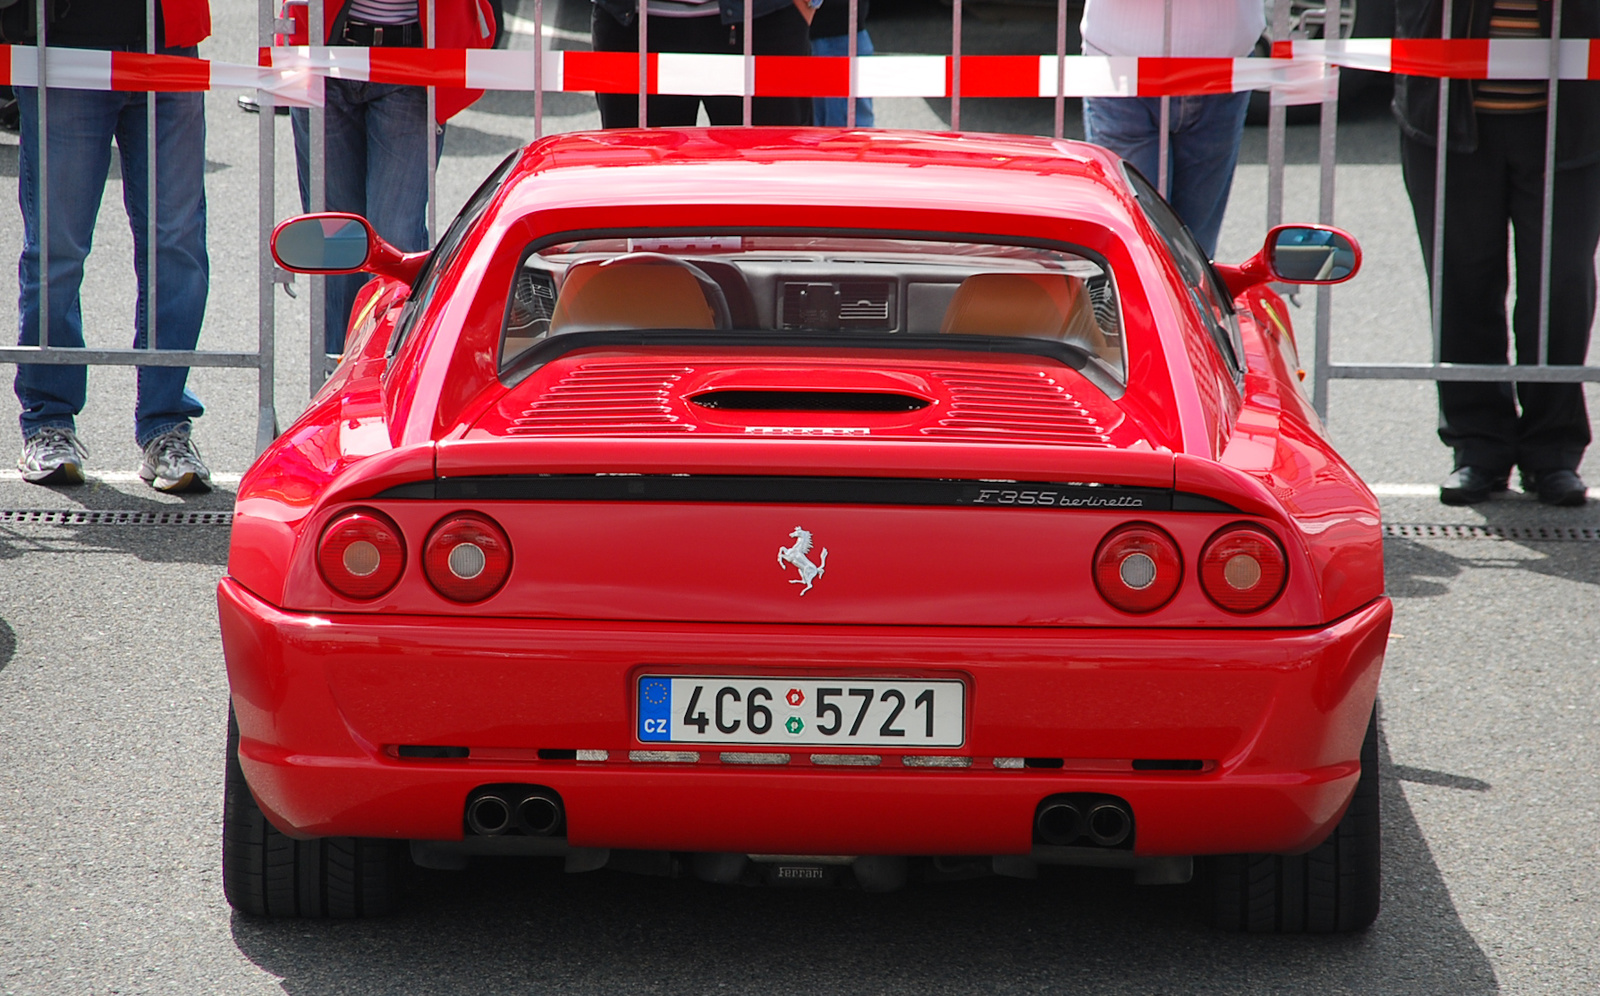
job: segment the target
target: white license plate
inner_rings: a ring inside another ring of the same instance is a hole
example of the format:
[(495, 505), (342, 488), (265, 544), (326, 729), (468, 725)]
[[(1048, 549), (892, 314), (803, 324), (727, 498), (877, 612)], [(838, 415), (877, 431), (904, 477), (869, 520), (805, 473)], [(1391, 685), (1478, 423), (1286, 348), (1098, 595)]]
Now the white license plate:
[(964, 742), (965, 684), (958, 680), (940, 680), (678, 676), (645, 675), (637, 685), (638, 735), (641, 742), (659, 743), (880, 747), (960, 747)]

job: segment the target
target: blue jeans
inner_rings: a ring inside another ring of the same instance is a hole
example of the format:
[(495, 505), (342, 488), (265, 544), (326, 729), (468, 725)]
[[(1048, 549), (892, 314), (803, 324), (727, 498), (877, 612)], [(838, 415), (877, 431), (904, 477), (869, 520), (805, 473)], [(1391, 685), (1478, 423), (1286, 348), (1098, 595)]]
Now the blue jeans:
[[(404, 252), (427, 250), (427, 135), (435, 135), (435, 153), (442, 149), (443, 129), (428, 122), (425, 88), (334, 79), (325, 81), (325, 210), (356, 213), (366, 218), (381, 238)], [(327, 277), (325, 305), (327, 353), (342, 353), (353, 300), (371, 275), (362, 273)], [(293, 108), (291, 118), (295, 143), (299, 189), (303, 210), (309, 210), (309, 112)]]
[[(1208, 255), (1214, 256), (1236, 164), (1250, 93), (1244, 93), (1170, 98), (1169, 125), (1169, 201)], [(1085, 98), (1083, 104), (1086, 139), (1118, 153), (1155, 185), (1159, 173), (1160, 97), (1131, 97), (1127, 98)]]
[[(125, 207), (132, 230), (138, 291), (132, 345), (142, 349), (147, 337), (148, 166), (146, 93), (50, 89), (48, 95), (49, 345), (84, 346), (79, 292), (110, 164), (111, 144), (115, 139), (120, 159)], [(196, 346), (205, 311), (209, 283), (203, 174), (205, 137), (203, 94), (164, 93), (157, 95), (157, 274), (156, 347), (189, 351)], [(19, 264), (19, 345), (39, 344), (40, 238), (39, 225), (38, 101), (36, 88), (17, 87), (21, 142), (18, 191), (23, 218), (23, 249)], [(18, 364), (15, 384), (24, 438), (49, 425), (72, 428), (87, 399), (87, 367), (79, 365)], [(187, 367), (138, 367), (134, 435), (141, 447), (162, 432), (201, 416), (204, 407), (187, 387)], [(195, 48), (165, 50), (171, 54), (195, 55)]]
[[(847, 97), (813, 98), (813, 125), (843, 127), (847, 122)], [(811, 39), (812, 54), (819, 56), (849, 56), (848, 34)], [(874, 116), (871, 98), (857, 97), (856, 102), (856, 127), (874, 127)], [(857, 35), (857, 56), (871, 56), (874, 51), (868, 32), (862, 28)]]

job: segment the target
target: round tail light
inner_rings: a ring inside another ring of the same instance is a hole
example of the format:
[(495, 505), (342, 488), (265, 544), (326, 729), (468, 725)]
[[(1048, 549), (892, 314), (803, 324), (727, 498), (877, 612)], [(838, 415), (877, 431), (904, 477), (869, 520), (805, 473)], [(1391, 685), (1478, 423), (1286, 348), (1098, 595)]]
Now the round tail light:
[(1153, 525), (1138, 523), (1117, 528), (1103, 540), (1094, 557), (1094, 575), (1097, 588), (1108, 603), (1124, 612), (1140, 614), (1154, 611), (1167, 603), (1177, 591), (1182, 576), (1182, 559), (1175, 541), (1164, 531)]
[(317, 549), (317, 561), (322, 578), (333, 590), (349, 599), (363, 601), (374, 599), (388, 592), (399, 580), (405, 566), (405, 551), (401, 531), (388, 517), (372, 509), (355, 509), (336, 517), (324, 530)]
[(1206, 594), (1216, 605), (1230, 612), (1244, 614), (1263, 610), (1278, 597), (1286, 584), (1287, 568), (1285, 555), (1276, 538), (1261, 528), (1248, 525), (1227, 527), (1212, 537), (1203, 548), (1200, 563), (1201, 585)]
[(423, 565), (426, 576), (435, 589), (446, 598), (463, 603), (482, 601), (497, 592), (508, 577), (511, 564), (511, 549), (508, 537), (496, 523), (481, 514), (463, 513), (448, 517), (435, 526), (425, 543)]

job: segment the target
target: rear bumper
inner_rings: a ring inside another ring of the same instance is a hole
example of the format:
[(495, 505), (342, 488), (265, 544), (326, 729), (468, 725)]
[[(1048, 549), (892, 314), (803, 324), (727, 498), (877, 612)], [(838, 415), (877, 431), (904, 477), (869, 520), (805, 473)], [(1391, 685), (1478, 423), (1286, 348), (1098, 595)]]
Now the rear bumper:
[[(1313, 630), (1108, 630), (613, 624), (386, 616), (316, 616), (278, 611), (226, 578), (219, 587), (219, 614), (246, 779), (274, 825), (296, 836), (356, 835), (432, 840), (460, 840), (465, 797), (478, 785), (536, 783), (561, 793), (572, 846), (661, 850), (821, 854), (1026, 854), (1039, 800), (1058, 792), (1094, 792), (1121, 796), (1135, 812), (1137, 853), (1145, 855), (1300, 851), (1318, 843), (1342, 814), (1359, 773), (1359, 749), (1377, 686), (1392, 608), (1382, 599), (1331, 625)], [(710, 750), (695, 764), (630, 762), (628, 752), (650, 748), (633, 737), (632, 681), (644, 669), (716, 673), (818, 673), (961, 677), (969, 682), (967, 743), (951, 753), (971, 759), (967, 768), (907, 768), (892, 751), (870, 768), (815, 767), (799, 748), (788, 766), (726, 765)], [(467, 759), (401, 759), (395, 749), (400, 745), (467, 746)], [(1133, 759), (1198, 759), (1207, 765), (1199, 772), (1135, 771)], [(607, 751), (606, 761), (538, 760), (539, 749)], [(994, 758), (1061, 758), (1057, 769), (995, 767)]]

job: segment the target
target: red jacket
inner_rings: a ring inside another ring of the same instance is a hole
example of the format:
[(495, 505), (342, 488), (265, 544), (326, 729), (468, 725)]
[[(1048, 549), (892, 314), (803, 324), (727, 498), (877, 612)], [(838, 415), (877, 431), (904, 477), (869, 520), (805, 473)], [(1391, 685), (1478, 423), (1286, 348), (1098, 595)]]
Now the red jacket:
[(170, 47), (183, 47), (196, 45), (211, 34), (211, 21), (208, 0), (161, 0), (161, 10), (164, 27), (164, 44)]
[[(488, 48), (493, 46), (496, 36), (496, 22), (488, 0), (436, 0), (434, 48)], [(459, 88), (439, 87), (435, 102), (437, 122), (443, 123), (479, 98), (484, 91)], [(324, 10), (325, 28), (324, 39), (330, 41), (341, 31), (348, 16), (349, 0), (325, 0)], [(427, 25), (430, 0), (418, 0), (420, 23)], [(178, 2), (203, 4), (206, 0), (164, 0), (164, 3)]]

